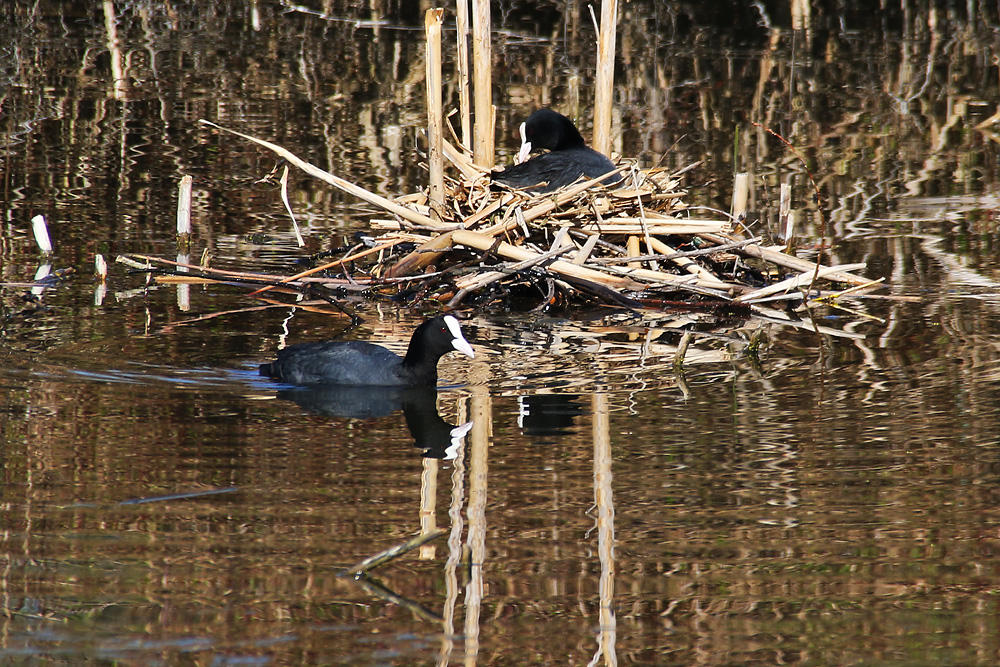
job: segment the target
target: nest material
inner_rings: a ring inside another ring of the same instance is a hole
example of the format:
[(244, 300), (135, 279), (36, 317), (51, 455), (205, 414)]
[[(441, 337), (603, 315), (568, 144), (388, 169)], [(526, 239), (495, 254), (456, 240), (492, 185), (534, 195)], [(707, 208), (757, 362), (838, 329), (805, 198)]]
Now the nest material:
[[(370, 280), (428, 274), (435, 285), (450, 284), (454, 289), (438, 288), (435, 295), (451, 308), (471, 299), (481, 304), (525, 291), (517, 288), (531, 283), (543, 297), (541, 305), (595, 300), (629, 308), (659, 307), (666, 303), (733, 302), (747, 304), (781, 291), (797, 289), (820, 278), (856, 285), (868, 285), (868, 279), (848, 273), (860, 267), (821, 267), (735, 234), (729, 221), (691, 219), (680, 184), (680, 173), (622, 167), (625, 178), (614, 190), (600, 186), (603, 176), (543, 195), (491, 186), (487, 176), (453, 148), (446, 153), (465, 178), (450, 183), (447, 206), (430, 206), (423, 193), (395, 200), (433, 221), (431, 225), (421, 225), (400, 217), (371, 219), (372, 227), (384, 233), (374, 243), (386, 245), (417, 241), (421, 245), (400, 258), (383, 255), (370, 269)], [(775, 290), (773, 277), (789, 270), (799, 275)], [(427, 294), (431, 284), (410, 292)]]
[[(335, 289), (334, 295), (379, 294), (410, 302), (431, 298), (453, 308), (468, 302), (481, 307), (500, 302), (510, 308), (518, 297), (532, 293), (536, 309), (558, 304), (570, 306), (598, 303), (640, 309), (716, 304), (758, 304), (767, 300), (833, 297), (815, 290), (820, 279), (854, 286), (849, 291), (865, 289), (877, 284), (851, 272), (864, 264), (828, 267), (792, 256), (734, 231), (729, 221), (695, 219), (685, 204), (679, 176), (695, 165), (673, 173), (660, 169), (641, 170), (623, 165), (623, 181), (611, 190), (599, 184), (606, 175), (543, 194), (496, 188), (486, 171), (473, 164), (466, 155), (445, 142), (445, 154), (462, 176), (448, 183), (446, 202), (430, 203), (422, 192), (389, 200), (309, 164), (278, 145), (234, 131), (218, 128), (266, 147), (309, 174), (378, 207), (392, 217), (373, 216), (369, 224), (382, 234), (366, 241), (370, 247), (345, 248), (342, 258), (288, 278), (187, 266), (188, 272), (170, 279), (214, 279), (304, 289), (319, 283)], [(137, 256), (145, 261), (177, 265), (167, 260)]]

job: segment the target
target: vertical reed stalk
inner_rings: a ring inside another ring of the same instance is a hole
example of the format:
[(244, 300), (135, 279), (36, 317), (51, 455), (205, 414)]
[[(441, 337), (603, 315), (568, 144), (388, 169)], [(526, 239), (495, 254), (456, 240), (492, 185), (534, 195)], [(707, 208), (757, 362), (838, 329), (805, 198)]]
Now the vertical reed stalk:
[(791, 183), (780, 183), (779, 208), (779, 237), (785, 244), (787, 249), (791, 247), (794, 233), (794, 219), (791, 213)]
[(734, 219), (739, 219), (746, 216), (748, 208), (749, 188), (749, 174), (746, 172), (736, 173), (734, 179), (732, 207), (731, 213)]
[(475, 115), (474, 141), (473, 154), (475, 163), (488, 170), (494, 166), (494, 119), (492, 97), (491, 48), (491, 17), (489, 0), (473, 0), (474, 5), (473, 26), (473, 63), (474, 78), (473, 87)]
[(47, 228), (47, 224), (44, 215), (38, 214), (31, 219), (33, 234), (37, 244), (42, 254), (47, 256), (52, 254), (53, 248)]
[(458, 64), (457, 62), (461, 129), (461, 145), (470, 152), (472, 148), (472, 134), (470, 88), (470, 69), (468, 45), (469, 29), (469, 0), (458, 0), (456, 14), (457, 36)]
[(442, 220), (444, 196), (443, 119), (442, 112), (441, 33), (443, 9), (428, 9), (425, 14), (426, 54), (426, 90), (428, 121), (427, 134), (429, 146), (428, 151), (428, 161), (430, 174), (429, 191), (429, 200), (432, 217), (436, 220)]
[(192, 193), (193, 177), (189, 175), (185, 175), (181, 179), (178, 190), (178, 199), (176, 225), (177, 233), (177, 243), (179, 250), (186, 253), (190, 246), (191, 224)]
[(618, 0), (603, 0), (601, 8), (601, 20), (598, 37), (597, 64), (595, 87), (593, 145), (596, 151), (609, 155), (612, 147), (611, 134), (617, 17), (618, 13)]

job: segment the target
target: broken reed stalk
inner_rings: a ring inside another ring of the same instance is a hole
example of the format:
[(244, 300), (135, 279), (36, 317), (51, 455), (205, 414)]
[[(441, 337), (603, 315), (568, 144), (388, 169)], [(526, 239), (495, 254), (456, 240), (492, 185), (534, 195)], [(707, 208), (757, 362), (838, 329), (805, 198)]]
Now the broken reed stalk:
[(456, 10), (457, 46), (458, 55), (457, 62), (461, 132), (461, 145), (467, 151), (471, 152), (472, 146), (472, 132), (470, 100), (470, 79), (468, 46), (469, 30), (469, 7), (468, 0), (458, 0)]
[(731, 215), (734, 220), (740, 220), (745, 219), (748, 210), (749, 190), (749, 174), (745, 172), (735, 174), (734, 180)]
[(200, 123), (227, 133), (235, 135), (269, 149), (306, 173), (327, 183), (362, 200), (379, 207), (414, 224), (428, 227), (433, 229), (450, 228), (452, 225), (445, 225), (398, 203), (369, 191), (319, 168), (305, 161), (281, 146), (234, 130), (223, 127), (204, 119), (199, 119)]
[(428, 202), (431, 210), (431, 217), (440, 222), (444, 216), (444, 201), (445, 197), (444, 182), (442, 87), (441, 32), (444, 9), (428, 9), (425, 16), (426, 50), (426, 92), (428, 123), (427, 129), (429, 178)]
[(597, 38), (597, 67), (595, 88), (593, 143), (594, 149), (606, 155), (610, 155), (612, 146), (611, 133), (617, 17), (618, 13), (618, 0), (603, 0), (601, 8), (601, 21)]
[(52, 254), (53, 248), (47, 228), (46, 220), (44, 215), (38, 214), (31, 219), (33, 234), (40, 251), (42, 255), (47, 256)]
[(473, 152), (475, 163), (486, 169), (491, 169), (494, 165), (494, 114), (492, 100), (491, 39), (491, 17), (489, 0), (473, 0), (474, 13), (473, 18), (473, 62), (474, 77), (473, 90), (475, 106), (475, 134)]
[(785, 242), (786, 247), (789, 245), (794, 227), (791, 214), (791, 183), (780, 183), (779, 208), (779, 238)]
[[(152, 269), (152, 261), (189, 270), (198, 271), (202, 273), (220, 276), (220, 279), (233, 278), (271, 282), (286, 280), (285, 276), (278, 276), (267, 274), (263, 274), (226, 270), (200, 266), (141, 254), (118, 255), (116, 261), (137, 270), (148, 271)], [(145, 264), (138, 262), (135, 258), (145, 261)]]
[(193, 177), (189, 175), (186, 175), (181, 178), (178, 190), (178, 198), (176, 224), (178, 249), (185, 252), (190, 248), (192, 195)]

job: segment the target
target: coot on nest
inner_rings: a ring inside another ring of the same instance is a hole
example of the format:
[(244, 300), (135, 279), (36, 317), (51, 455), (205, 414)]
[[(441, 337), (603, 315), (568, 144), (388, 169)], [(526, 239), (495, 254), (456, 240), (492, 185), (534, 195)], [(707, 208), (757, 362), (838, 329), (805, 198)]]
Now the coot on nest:
[[(540, 193), (547, 193), (574, 182), (581, 177), (594, 178), (612, 171), (616, 168), (609, 158), (587, 146), (579, 132), (570, 119), (548, 108), (536, 110), (520, 128), (522, 143), (518, 156), (519, 163), (491, 173), (492, 180), (512, 187)], [(551, 151), (522, 162), (530, 153), (546, 148)], [(614, 174), (603, 181), (604, 185), (611, 185), (620, 181), (620, 176)]]

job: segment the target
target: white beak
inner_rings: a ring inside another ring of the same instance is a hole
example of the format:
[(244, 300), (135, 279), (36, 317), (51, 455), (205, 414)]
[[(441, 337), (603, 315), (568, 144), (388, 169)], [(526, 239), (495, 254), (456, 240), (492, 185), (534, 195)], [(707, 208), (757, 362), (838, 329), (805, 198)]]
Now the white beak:
[(450, 315), (445, 315), (444, 320), (453, 336), (452, 345), (455, 350), (462, 353), (471, 358), (475, 358), (474, 352), (472, 347), (464, 337), (461, 331), (458, 320), (454, 317)]
[(527, 140), (525, 127), (525, 123), (521, 122), (519, 129), (522, 143), (517, 156), (515, 159), (515, 164), (519, 164), (525, 161), (531, 153), (532, 147), (531, 142)]

